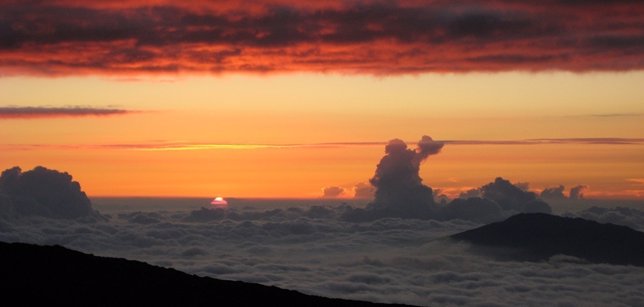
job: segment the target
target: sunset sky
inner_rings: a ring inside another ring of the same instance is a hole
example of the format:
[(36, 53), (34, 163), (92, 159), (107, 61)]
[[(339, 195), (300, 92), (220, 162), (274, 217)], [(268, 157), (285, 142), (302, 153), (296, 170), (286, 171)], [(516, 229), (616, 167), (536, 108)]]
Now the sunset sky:
[(447, 143), (440, 154), (431, 157), (420, 169), (425, 184), (453, 196), (501, 176), (514, 182), (527, 182), (534, 191), (557, 185), (587, 185), (586, 198), (644, 198), (644, 4), (640, 1), (540, 1), (538, 5), (509, 0), (487, 1), (216, 1), (187, 4), (168, 1), (0, 1), (0, 169), (18, 166), (26, 170), (39, 165), (71, 173), (90, 196), (321, 197), (325, 187), (337, 186), (344, 189), (343, 197), (352, 197), (355, 185), (369, 181), (389, 139), (399, 138), (413, 144), (424, 134)]

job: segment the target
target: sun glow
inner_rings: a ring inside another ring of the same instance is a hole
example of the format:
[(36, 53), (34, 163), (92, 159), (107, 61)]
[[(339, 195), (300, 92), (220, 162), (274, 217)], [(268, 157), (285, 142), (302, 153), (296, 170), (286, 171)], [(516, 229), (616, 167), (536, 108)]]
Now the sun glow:
[(225, 208), (228, 206), (228, 202), (222, 197), (218, 197), (220, 196), (216, 197), (211, 201), (211, 205), (218, 208)]

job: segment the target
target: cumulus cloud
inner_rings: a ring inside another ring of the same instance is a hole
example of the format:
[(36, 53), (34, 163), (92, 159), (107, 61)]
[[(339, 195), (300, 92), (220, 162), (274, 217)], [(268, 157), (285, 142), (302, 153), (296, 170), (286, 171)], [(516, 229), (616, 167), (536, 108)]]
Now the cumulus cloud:
[(399, 139), (394, 139), (388, 142), (385, 147), (385, 156), (381, 159), (376, 168), (375, 174), (369, 182), (376, 188), (374, 201), (368, 204), (366, 208), (348, 208), (343, 218), (353, 221), (361, 222), (390, 217), (439, 220), (460, 219), (478, 222), (488, 222), (498, 220), (513, 214), (534, 212), (551, 213), (551, 209), (548, 204), (538, 199), (535, 193), (528, 191), (528, 183), (513, 184), (509, 181), (499, 177), (495, 181), (478, 188), (462, 193), (460, 198), (450, 202), (448, 197), (422, 183), (419, 173), (421, 163), (430, 156), (439, 153), (443, 147), (445, 143), (434, 141), (430, 136), (423, 136), (415, 149), (409, 149), (406, 143)]
[(565, 199), (566, 197), (564, 194), (565, 187), (562, 185), (560, 185), (556, 187), (550, 187), (546, 188), (540, 193), (540, 197), (544, 199), (548, 199), (557, 200)]
[(533, 3), (502, 0), (493, 2), (476, 0), (454, 2), (446, 1), (322, 1), (310, 2), (275, 0), (243, 2), (232, 0), (194, 4), (165, 1), (145, 2), (133, 0), (116, 3), (112, 1), (4, 1), (0, 3), (0, 71), (4, 74), (168, 73), (185, 72), (251, 72), (328, 71), (388, 74), (432, 72), (503, 71), (516, 70), (536, 71), (547, 70), (586, 71), (602, 70), (619, 71), (641, 69), (643, 65), (641, 19), (644, 6), (640, 1), (550, 1)]
[(344, 188), (337, 186), (330, 186), (332, 187), (327, 187), (323, 189), (323, 197), (326, 198), (335, 198), (339, 197), (343, 195), (345, 191)]
[(529, 182), (517, 182), (513, 184), (522, 190), (527, 192), (528, 191), (530, 190), (530, 186)]
[(449, 196), (444, 193), (443, 192), (441, 189), (435, 189), (433, 190), (434, 198), (434, 202), (439, 204), (443, 205), (447, 204), (450, 200)]
[(69, 117), (101, 116), (121, 115), (133, 112), (124, 109), (106, 108), (87, 107), (81, 106), (59, 107), (24, 106), (5, 106), (0, 108), (0, 120), (5, 119), (27, 119), (46, 118)]
[(31, 170), (23, 172), (18, 166), (3, 171), (0, 177), (0, 192), (3, 211), (9, 215), (31, 215), (61, 218), (99, 217), (98, 213), (92, 209), (91, 203), (77, 181), (73, 181), (71, 175), (39, 166)]
[(356, 184), (354, 187), (354, 198), (359, 199), (370, 199), (374, 197), (375, 189), (371, 184), (361, 182), (361, 183)]
[(499, 177), (493, 182), (480, 187), (484, 198), (494, 201), (500, 205), (503, 210), (527, 213), (539, 212), (546, 213), (551, 213), (551, 209), (548, 204), (542, 201), (538, 200), (535, 193), (525, 191), (514, 185), (509, 181), (500, 177)]
[(475, 189), (470, 189), (462, 192), (459, 194), (459, 198), (465, 199), (470, 198), (479, 197), (479, 198), (483, 196), (480, 188), (473, 188)]
[(499, 205), (499, 204), (491, 200), (484, 198), (473, 197), (465, 199), (459, 198), (452, 201), (442, 210), (442, 215), (444, 219), (460, 219), (483, 223), (487, 223), (499, 220), (503, 215), (503, 210)]
[(378, 164), (374, 176), (370, 179), (370, 183), (376, 188), (375, 197), (373, 208), (396, 208), (406, 206), (411, 210), (419, 210), (423, 211), (433, 204), (432, 189), (422, 184), (422, 180), (419, 175), (420, 164), (428, 157), (433, 154), (437, 154), (443, 146), (443, 143), (433, 141), (429, 136), (423, 136), (419, 142), (415, 150), (408, 149), (406, 143), (399, 139), (392, 139), (385, 147), (385, 155)]
[(574, 200), (579, 199), (583, 199), (584, 197), (584, 191), (588, 189), (588, 186), (586, 185), (579, 185), (570, 189), (569, 198), (569, 199)]
[(550, 187), (546, 188), (540, 193), (540, 197), (547, 200), (577, 200), (585, 198), (583, 192), (589, 188), (585, 185), (578, 185), (571, 188), (567, 197), (564, 193), (565, 187), (562, 185), (555, 187)]
[(422, 183), (419, 173), (421, 162), (431, 155), (439, 153), (444, 144), (440, 142), (433, 141), (430, 136), (423, 136), (415, 149), (408, 149), (406, 143), (399, 139), (392, 139), (385, 147), (385, 155), (380, 161), (376, 168), (375, 175), (370, 179), (370, 183), (376, 188), (374, 201), (364, 210), (360, 209), (349, 213), (347, 218), (355, 220), (372, 219), (383, 217), (421, 218), (430, 218), (437, 209), (434, 202), (432, 189)]
[(475, 189), (471, 189), (461, 193), (458, 198), (447, 204), (443, 210), (445, 218), (455, 218), (480, 222), (488, 222), (497, 221), (517, 213), (552, 213), (550, 205), (545, 202), (538, 199), (535, 193), (528, 191), (528, 183), (522, 183), (514, 184), (503, 178), (499, 177), (492, 182)]

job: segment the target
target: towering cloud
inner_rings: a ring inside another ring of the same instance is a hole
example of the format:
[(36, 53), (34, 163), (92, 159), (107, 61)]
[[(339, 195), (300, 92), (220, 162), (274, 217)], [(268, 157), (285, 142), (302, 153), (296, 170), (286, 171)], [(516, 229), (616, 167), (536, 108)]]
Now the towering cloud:
[(546, 188), (540, 193), (540, 197), (544, 199), (550, 199), (557, 200), (564, 199), (566, 198), (563, 192), (564, 192), (565, 187), (562, 185), (557, 186), (559, 187), (552, 187)]
[(644, 33), (641, 20), (644, 10), (643, 1), (574, 1), (552, 0), (535, 2), (506, 0), (489, 1), (477, 0), (453, 1), (409, 0), (374, 1), (305, 1), (283, 0), (245, 1), (232, 0), (199, 2), (189, 1), (84, 1), (53, 0), (49, 1), (0, 1), (0, 74), (111, 74), (197, 72), (201, 73), (248, 72), (330, 71), (381, 74), (432, 72), (501, 71), (518, 70), (534, 71), (551, 70), (582, 71), (606, 70), (613, 71), (644, 69)]
[(360, 220), (362, 214), (365, 218), (370, 219), (387, 216), (392, 217), (415, 218), (430, 218), (438, 209), (433, 198), (432, 188), (422, 184), (422, 180), (419, 175), (420, 165), (429, 155), (438, 154), (444, 145), (442, 142), (437, 142), (428, 136), (423, 136), (415, 149), (408, 149), (406, 143), (399, 139), (390, 140), (385, 147), (385, 155), (378, 164), (374, 175), (369, 182), (376, 188), (375, 199), (367, 208), (368, 216), (361, 211), (353, 212), (353, 216)]
[(420, 166), (421, 162), (431, 155), (439, 153), (444, 144), (440, 142), (433, 141), (430, 136), (423, 136), (415, 150), (408, 149), (406, 143), (399, 139), (392, 139), (385, 147), (385, 155), (377, 166), (376, 172), (370, 182), (376, 188), (375, 199), (370, 208), (381, 210), (403, 217), (428, 216), (435, 210), (432, 189), (422, 184), (422, 180), (419, 175)]
[(445, 144), (437, 141), (428, 136), (423, 136), (415, 149), (409, 149), (406, 143), (399, 139), (390, 140), (385, 147), (385, 155), (380, 161), (370, 182), (375, 188), (375, 199), (364, 209), (349, 209), (344, 216), (348, 220), (359, 221), (372, 220), (385, 217), (428, 219), (446, 220), (451, 219), (460, 219), (478, 222), (488, 222), (498, 220), (513, 214), (537, 212), (550, 213), (551, 209), (548, 204), (538, 199), (535, 193), (527, 191), (527, 184), (513, 184), (509, 181), (499, 177), (495, 181), (461, 195), (461, 197), (450, 202), (445, 201), (438, 205), (434, 197), (434, 191), (429, 187), (423, 184), (419, 172), (421, 163), (430, 156), (439, 153)]

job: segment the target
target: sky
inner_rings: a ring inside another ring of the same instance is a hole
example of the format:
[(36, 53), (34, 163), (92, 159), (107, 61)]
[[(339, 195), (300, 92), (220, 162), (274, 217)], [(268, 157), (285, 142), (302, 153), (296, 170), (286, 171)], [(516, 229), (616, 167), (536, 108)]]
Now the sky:
[(445, 143), (443, 150), (420, 166), (423, 182), (451, 196), (489, 182), (499, 175), (514, 182), (527, 182), (534, 191), (554, 186), (587, 185), (586, 197), (644, 199), (644, 5), (639, 1), (594, 1), (544, 0), (537, 5), (516, 1), (253, 1), (208, 1), (188, 4), (169, 1), (0, 1), (0, 169), (19, 166), (26, 170), (39, 165), (71, 173), (90, 196), (321, 197), (325, 188), (341, 187), (341, 197), (352, 197), (354, 187), (371, 179), (388, 140), (398, 138), (413, 144), (425, 134)]

